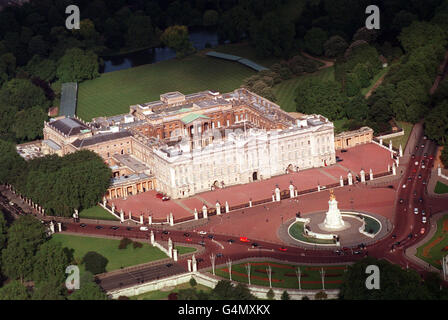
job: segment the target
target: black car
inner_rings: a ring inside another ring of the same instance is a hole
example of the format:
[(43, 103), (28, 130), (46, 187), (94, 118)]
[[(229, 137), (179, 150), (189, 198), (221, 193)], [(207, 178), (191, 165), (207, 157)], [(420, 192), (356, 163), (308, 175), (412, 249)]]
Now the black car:
[(257, 243), (252, 243), (252, 245), (251, 243), (252, 247), (257, 247), (260, 245)]
[(422, 179), (422, 175), (420, 173), (418, 176), (418, 179)]
[(419, 199), (420, 204), (421, 203), (423, 202), (423, 198), (421, 196)]
[(232, 239), (230, 239), (226, 241), (230, 244), (235, 242), (234, 241), (233, 239)]
[(344, 153), (348, 151), (345, 149), (341, 149), (341, 153)]
[(411, 157), (413, 160), (415, 158), (415, 154), (412, 154)]
[(404, 203), (404, 199), (400, 199), (399, 202), (400, 204)]
[(184, 233), (185, 238), (186, 237), (190, 237), (190, 234), (188, 233)]
[(169, 231), (166, 231), (166, 230), (161, 233), (165, 234), (169, 234)]
[(130, 231), (133, 230), (131, 227), (127, 227), (126, 230)]
[(209, 234), (208, 237), (209, 239), (213, 239), (215, 237), (213, 235)]
[(216, 257), (219, 258), (223, 257), (223, 254), (222, 253), (218, 253), (217, 252)]
[(174, 265), (172, 263), (168, 263), (167, 265), (166, 263), (166, 267), (171, 267)]
[(199, 264), (199, 262), (203, 262), (204, 260), (201, 258), (197, 258), (196, 260)]
[(103, 226), (97, 225), (99, 226), (94, 227), (99, 230), (99, 229), (103, 229)]
[(82, 223), (81, 222), (80, 227), (82, 227), (83, 228), (87, 226), (86, 224)]
[(424, 157), (426, 158), (428, 154), (426, 153), (424, 153)]
[(119, 229), (119, 227), (117, 226), (113, 226), (109, 228), (115, 230)]

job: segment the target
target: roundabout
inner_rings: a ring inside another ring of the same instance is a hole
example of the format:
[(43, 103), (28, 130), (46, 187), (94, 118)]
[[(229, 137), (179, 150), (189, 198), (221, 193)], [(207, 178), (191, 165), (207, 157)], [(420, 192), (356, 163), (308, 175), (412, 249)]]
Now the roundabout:
[(370, 243), (375, 242), (387, 235), (389, 221), (385, 217), (369, 213), (353, 211), (345, 211), (341, 212), (338, 208), (338, 203), (332, 191), (330, 192), (329, 209), (327, 212), (317, 212), (309, 214), (306, 218), (302, 218), (298, 212), (295, 219), (288, 221), (285, 226), (281, 226), (284, 230), (279, 230), (279, 235), (288, 243), (300, 246), (317, 248), (322, 247), (326, 248), (331, 247), (353, 247)]

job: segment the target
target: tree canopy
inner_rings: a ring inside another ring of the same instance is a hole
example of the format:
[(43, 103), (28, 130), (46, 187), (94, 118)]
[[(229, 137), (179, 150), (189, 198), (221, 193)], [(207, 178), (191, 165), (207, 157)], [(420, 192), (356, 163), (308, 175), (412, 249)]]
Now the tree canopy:
[(59, 80), (63, 82), (80, 82), (89, 79), (93, 79), (99, 76), (99, 71), (98, 57), (94, 52), (90, 51), (85, 51), (81, 49), (75, 48), (67, 50), (63, 57), (58, 61), (58, 65), (56, 73)]

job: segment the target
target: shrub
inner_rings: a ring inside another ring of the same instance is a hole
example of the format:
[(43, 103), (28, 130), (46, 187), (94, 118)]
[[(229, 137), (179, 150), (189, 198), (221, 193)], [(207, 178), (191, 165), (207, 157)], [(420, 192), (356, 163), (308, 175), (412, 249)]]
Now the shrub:
[(270, 289), (267, 293), (266, 295), (269, 300), (273, 300), (275, 297), (275, 295), (272, 289)]
[(133, 243), (133, 248), (142, 248), (143, 244), (140, 242), (136, 242), (138, 241), (134, 242)]
[(303, 295), (302, 300), (309, 300), (309, 297), (308, 296), (304, 296)]
[(104, 273), (106, 271), (106, 267), (108, 262), (108, 259), (98, 253), (93, 251), (88, 251), (83, 258), (82, 262), (85, 266), (86, 270), (91, 272), (94, 274)]
[(320, 291), (315, 294), (315, 299), (318, 300), (322, 300), (327, 299), (327, 295), (324, 291)]
[(119, 244), (118, 248), (121, 249), (126, 249), (128, 245), (132, 243), (132, 240), (128, 238), (122, 238)]
[(281, 300), (290, 300), (290, 296), (286, 290), (282, 293), (281, 298)]
[(196, 280), (192, 277), (189, 282), (191, 286), (191, 287), (195, 287), (197, 284)]

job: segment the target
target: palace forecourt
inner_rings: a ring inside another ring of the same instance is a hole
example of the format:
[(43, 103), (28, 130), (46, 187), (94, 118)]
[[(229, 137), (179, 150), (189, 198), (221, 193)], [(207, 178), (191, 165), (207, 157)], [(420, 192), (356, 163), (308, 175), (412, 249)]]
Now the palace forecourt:
[[(365, 127), (335, 138), (333, 123), (321, 115), (307, 115), (285, 112), (276, 104), (241, 87), (229, 93), (205, 91), (187, 95), (177, 92), (161, 94), (160, 100), (131, 106), (128, 113), (110, 117), (98, 117), (87, 123), (76, 117), (58, 117), (44, 123), (44, 139), (33, 144), (33, 148), (38, 148), (40, 155), (54, 154), (63, 155), (81, 150), (90, 150), (100, 155), (114, 173), (103, 203), (122, 220), (131, 218), (144, 223), (165, 220), (169, 222), (203, 218), (210, 214), (221, 214), (240, 207), (256, 205), (270, 200), (277, 201), (286, 197), (295, 197), (304, 192), (319, 191), (327, 186), (340, 186), (354, 183), (357, 178), (363, 182), (377, 175), (395, 172), (393, 150), (372, 143), (372, 130)], [(21, 156), (26, 155), (26, 146), (17, 146)], [(155, 193), (160, 193), (172, 200), (162, 201)], [(343, 153), (338, 149), (343, 146), (351, 149)]]

